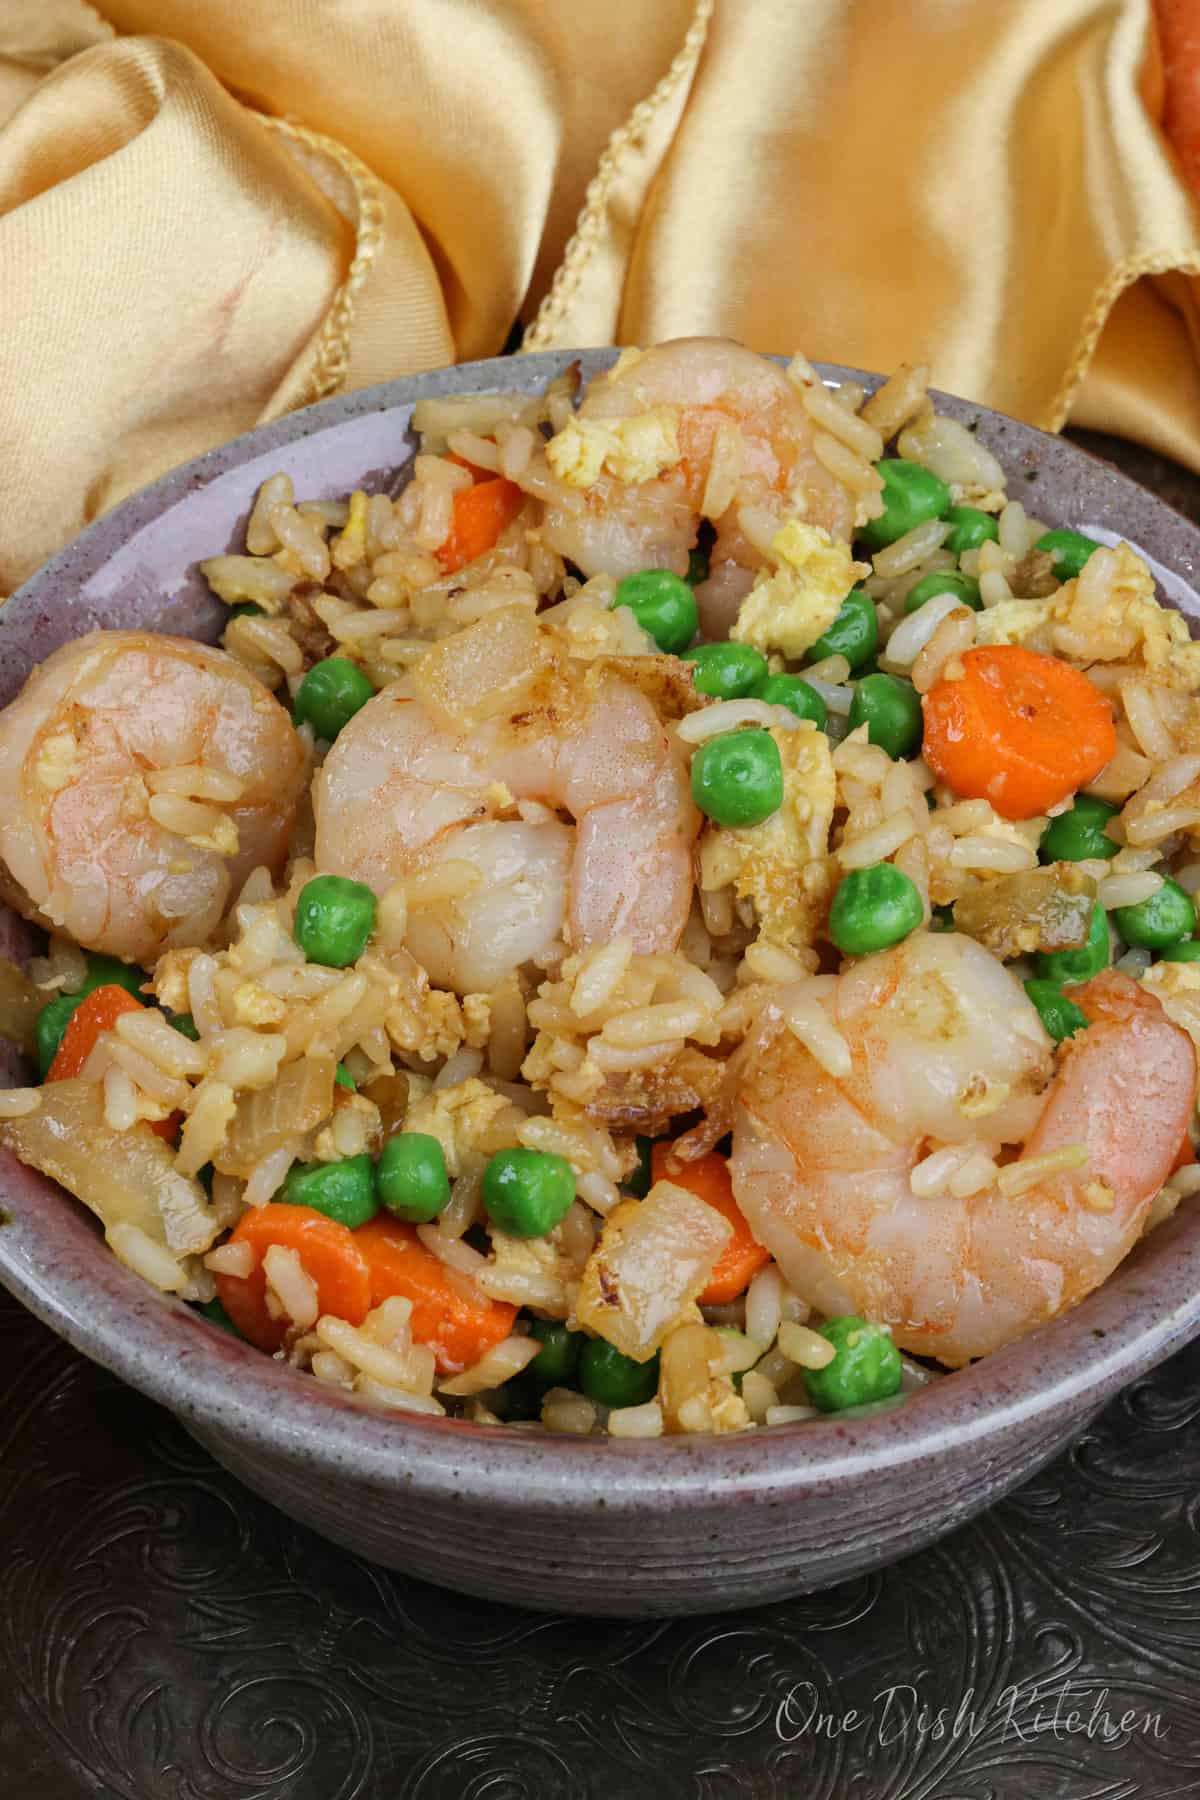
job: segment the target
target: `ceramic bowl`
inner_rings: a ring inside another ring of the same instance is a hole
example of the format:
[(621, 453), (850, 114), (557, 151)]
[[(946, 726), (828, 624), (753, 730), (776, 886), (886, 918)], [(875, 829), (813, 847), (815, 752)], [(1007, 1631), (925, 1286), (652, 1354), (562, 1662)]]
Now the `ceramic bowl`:
[[(1102, 1289), (1067, 1316), (888, 1411), (709, 1439), (583, 1440), (378, 1412), (267, 1359), (146, 1286), (109, 1255), (89, 1214), (51, 1183), (5, 1156), (0, 1164), (0, 1281), (71, 1344), (174, 1412), (221, 1463), (274, 1504), (352, 1551), (449, 1587), (535, 1608), (625, 1616), (709, 1612), (823, 1587), (891, 1561), (946, 1533), (1014, 1487), (1073, 1439), (1107, 1398), (1200, 1330), (1200, 1211), (1188, 1204), (1140, 1246)], [(224, 615), (195, 572), (198, 558), (239, 546), (255, 490), (266, 476), (283, 468), (306, 498), (393, 488), (415, 448), (408, 421), (421, 396), (538, 387), (572, 360), (563, 353), (483, 362), (353, 393), (288, 417), (180, 468), (105, 516), (35, 576), (0, 612), (0, 705), (12, 697), (31, 668), (61, 643), (95, 627), (144, 627), (215, 639)], [(1009, 472), (1010, 492), (1051, 523), (1076, 525), (1099, 538), (1129, 537), (1152, 559), (1165, 596), (1195, 619), (1200, 532), (1150, 495), (1077, 448), (980, 407), (942, 397), (938, 404), (975, 427)], [(585, 375), (608, 365), (612, 352), (584, 352)], [(875, 381), (857, 371), (825, 367), (825, 379)]]

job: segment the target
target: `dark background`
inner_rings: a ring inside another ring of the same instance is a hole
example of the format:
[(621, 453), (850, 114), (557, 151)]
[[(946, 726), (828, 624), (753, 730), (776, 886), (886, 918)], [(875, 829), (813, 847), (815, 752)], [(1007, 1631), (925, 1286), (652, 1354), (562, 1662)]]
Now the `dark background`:
[[(1067, 1456), (973, 1526), (899, 1566), (823, 1594), (748, 1612), (667, 1622), (586, 1621), (526, 1614), (456, 1596), (368, 1566), (325, 1544), (239, 1488), (165, 1414), (74, 1354), (0, 1294), (0, 1793), (4, 1800), (673, 1800), (1168, 1800), (1200, 1789), (1200, 1341), (1115, 1401)], [(1149, 453), (1083, 432), (1075, 436), (1200, 520), (1200, 482)]]

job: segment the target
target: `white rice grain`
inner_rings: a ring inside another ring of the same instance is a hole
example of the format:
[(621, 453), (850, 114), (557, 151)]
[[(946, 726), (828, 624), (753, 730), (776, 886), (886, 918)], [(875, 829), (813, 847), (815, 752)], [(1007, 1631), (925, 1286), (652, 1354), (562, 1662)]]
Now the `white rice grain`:
[(297, 1144), (287, 1144), (261, 1158), (254, 1166), (243, 1190), (243, 1199), (248, 1207), (260, 1207), (267, 1204), (282, 1186), (292, 1162), (296, 1159)]
[(846, 1040), (835, 1028), (821, 1004), (817, 993), (813, 992), (815, 981), (804, 988), (795, 990), (781, 1001), (781, 1014), (786, 1025), (826, 1072), (836, 1078), (844, 1078), (850, 1074), (853, 1064), (850, 1048)]
[(466, 1396), (499, 1386), (523, 1370), (540, 1352), (542, 1346), (537, 1338), (513, 1335), (504, 1340), (487, 1352), (483, 1358), (461, 1374), (441, 1382), (439, 1386), (441, 1393), (457, 1396)]
[(581, 1394), (563, 1388), (551, 1388), (542, 1399), (541, 1422), (548, 1431), (572, 1435), (589, 1435), (595, 1426), (597, 1417), (596, 1405)]
[(817, 1409), (804, 1405), (774, 1405), (767, 1408), (763, 1422), (768, 1426), (777, 1426), (809, 1421), (818, 1417)]
[(883, 660), (900, 668), (910, 668), (943, 621), (951, 614), (962, 608), (961, 596), (948, 590), (930, 597), (914, 612), (903, 619), (888, 639)]
[(873, 563), (875, 574), (889, 578), (900, 576), (914, 568), (922, 559), (941, 546), (953, 527), (941, 520), (926, 520), (903, 535), (894, 542), (876, 553)]
[(777, 1265), (769, 1263), (755, 1273), (747, 1289), (745, 1311), (746, 1333), (765, 1351), (775, 1341), (782, 1317), (783, 1280)]
[(118, 1260), (153, 1286), (163, 1292), (179, 1292), (187, 1282), (186, 1270), (179, 1261), (138, 1227), (122, 1221), (109, 1227), (105, 1234), (106, 1242)]
[(445, 1408), (431, 1395), (410, 1392), (396, 1385), (379, 1381), (364, 1373), (358, 1376), (354, 1384), (355, 1393), (375, 1403), (393, 1410), (425, 1415), (444, 1416)]
[(1002, 1168), (997, 1178), (997, 1187), (1004, 1196), (1014, 1199), (1058, 1175), (1084, 1167), (1090, 1159), (1087, 1146), (1081, 1143), (1062, 1147), (1038, 1156), (1024, 1157)]
[(0, 1091), (0, 1119), (14, 1119), (30, 1115), (38, 1110), (42, 1102), (42, 1090), (38, 1088), (14, 1088)]
[(607, 1428), (610, 1435), (617, 1438), (642, 1439), (656, 1438), (663, 1435), (664, 1424), (661, 1406), (656, 1398), (640, 1405), (614, 1409), (608, 1415)]
[(631, 936), (622, 935), (586, 954), (577, 973), (569, 1003), (572, 1012), (581, 1017), (594, 1012), (612, 999), (632, 960), (634, 946)]
[(210, 1271), (242, 1279), (246, 1279), (253, 1274), (257, 1264), (256, 1254), (251, 1244), (243, 1241), (235, 1242), (230, 1241), (219, 1245), (204, 1256), (204, 1264)]
[(1105, 910), (1140, 904), (1157, 894), (1163, 886), (1163, 876), (1154, 872), (1117, 874), (1106, 877), (1097, 884), (1096, 899)]
[(304, 1268), (296, 1250), (272, 1243), (264, 1253), (263, 1264), (268, 1290), (273, 1293), (293, 1325), (303, 1331), (316, 1324), (319, 1312), (319, 1296), (317, 1286)]
[(792, 1363), (804, 1369), (817, 1370), (827, 1367), (834, 1359), (837, 1353), (834, 1344), (819, 1333), (802, 1324), (797, 1324), (784, 1320), (779, 1327), (778, 1346), (781, 1353)]
[(117, 1066), (109, 1066), (103, 1077), (103, 1103), (105, 1122), (113, 1131), (124, 1131), (129, 1129), (138, 1121), (139, 1113), (137, 1091), (128, 1073)]
[(911, 813), (906, 812), (886, 820), (881, 824), (842, 844), (836, 854), (843, 868), (848, 870), (865, 868), (888, 859), (915, 834), (916, 825)]
[(698, 744), (713, 736), (749, 725), (769, 727), (777, 723), (776, 715), (779, 709), (755, 699), (737, 699), (717, 703), (692, 713), (678, 723), (676, 730), (678, 737), (685, 743)]

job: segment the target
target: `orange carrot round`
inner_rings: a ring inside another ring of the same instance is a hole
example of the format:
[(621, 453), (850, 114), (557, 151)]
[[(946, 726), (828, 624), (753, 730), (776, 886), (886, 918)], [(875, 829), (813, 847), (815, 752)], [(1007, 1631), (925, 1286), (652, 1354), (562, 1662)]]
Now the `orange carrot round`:
[(256, 1256), (256, 1267), (247, 1278), (218, 1273), (216, 1280), (220, 1301), (239, 1332), (259, 1349), (272, 1354), (282, 1346), (286, 1335), (286, 1320), (273, 1318), (266, 1305), (266, 1279), (261, 1260), (271, 1245), (293, 1249), (318, 1290), (320, 1312), (360, 1325), (371, 1308), (371, 1284), (366, 1260), (351, 1230), (311, 1208), (282, 1203), (272, 1203), (247, 1211), (234, 1229), (229, 1242), (249, 1245)]
[(394, 1295), (412, 1301), (410, 1327), (414, 1341), (433, 1348), (439, 1373), (451, 1375), (471, 1366), (511, 1333), (517, 1309), (509, 1303), (483, 1298), (476, 1301), (454, 1283), (445, 1266), (420, 1242), (413, 1227), (383, 1213), (352, 1234), (369, 1270), (371, 1306), (377, 1306)]
[(503, 531), (516, 517), (524, 503), (525, 496), (516, 484), (503, 478), (492, 478), (476, 482), (471, 488), (461, 490), (454, 495), (452, 523), (449, 536), (437, 552), (438, 561), (445, 573), (452, 573), (491, 549)]
[(733, 1230), (714, 1267), (707, 1285), (697, 1298), (702, 1306), (729, 1303), (743, 1293), (755, 1273), (769, 1261), (769, 1253), (755, 1241), (734, 1197), (727, 1159), (714, 1152), (682, 1165), (677, 1174), (668, 1167), (667, 1159), (672, 1147), (671, 1143), (658, 1143), (652, 1148), (651, 1167), (654, 1181), (665, 1179), (685, 1189), (727, 1219)]
[(1026, 819), (1042, 813), (1094, 779), (1116, 752), (1116, 736), (1109, 702), (1082, 672), (1065, 662), (1012, 645), (972, 649), (961, 657), (962, 674), (941, 677), (924, 697), (923, 757), (933, 770), (960, 798), (986, 798), (1005, 819)]

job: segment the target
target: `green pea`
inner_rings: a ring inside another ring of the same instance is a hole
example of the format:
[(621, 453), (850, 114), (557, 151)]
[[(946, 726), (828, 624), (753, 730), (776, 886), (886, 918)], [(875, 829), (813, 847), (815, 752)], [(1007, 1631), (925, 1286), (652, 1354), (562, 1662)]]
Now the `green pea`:
[(363, 670), (345, 657), (333, 656), (315, 664), (304, 677), (296, 693), (293, 704), (293, 716), (297, 724), (310, 723), (317, 738), (332, 743), (346, 724), (374, 696), (375, 688)]
[(196, 1309), (200, 1315), (212, 1324), (219, 1327), (234, 1337), (241, 1339), (242, 1335), (219, 1300), (215, 1298), (207, 1302), (198, 1305)]
[(330, 1163), (293, 1164), (285, 1180), (284, 1191), (288, 1203), (312, 1208), (351, 1230), (368, 1222), (380, 1211), (372, 1157), (364, 1153), (353, 1157)]
[(1023, 983), (1026, 993), (1036, 1009), (1047, 1032), (1057, 1043), (1088, 1027), (1088, 1018), (1078, 1006), (1065, 995), (1061, 986), (1054, 981), (1032, 978)]
[(335, 1068), (334, 1080), (336, 1084), (351, 1092), (357, 1092), (357, 1085), (344, 1063), (338, 1062)]
[(820, 730), (824, 730), (827, 722), (827, 710), (825, 702), (816, 689), (800, 677), (781, 673), (768, 675), (753, 689), (753, 697), (763, 700), (766, 704), (782, 705), (799, 718), (811, 720)]
[(691, 796), (700, 810), (721, 826), (742, 827), (754, 826), (778, 810), (784, 798), (782, 761), (778, 747), (768, 731), (759, 726), (720, 734), (704, 741), (694, 754), (691, 769)]
[(710, 574), (710, 558), (707, 551), (697, 546), (690, 551), (687, 575), (686, 579), (693, 587), (707, 580)]
[(426, 1133), (401, 1131), (389, 1138), (380, 1153), (376, 1169), (376, 1184), (382, 1204), (394, 1216), (415, 1224), (428, 1223), (437, 1218), (449, 1202), (451, 1191), (443, 1148), (438, 1139)]
[(581, 1389), (589, 1399), (611, 1408), (622, 1408), (646, 1403), (658, 1393), (659, 1357), (657, 1353), (646, 1362), (640, 1363), (622, 1353), (604, 1339), (594, 1338), (585, 1343), (580, 1356), (579, 1375)]
[(939, 518), (951, 503), (950, 490), (940, 478), (920, 464), (901, 459), (885, 459), (874, 465), (883, 479), (884, 512), (861, 529), (860, 536), (873, 549), (882, 549), (925, 521)]
[(844, 656), (854, 670), (874, 656), (879, 640), (877, 613), (873, 600), (862, 588), (855, 588), (845, 599), (836, 618), (805, 654), (807, 659), (815, 663), (834, 655)]
[(192, 1041), (198, 1041), (200, 1036), (193, 1017), (190, 1013), (168, 1014), (168, 1023), (179, 1033)]
[(811, 1404), (826, 1412), (834, 1412), (891, 1398), (901, 1390), (903, 1370), (900, 1355), (887, 1330), (855, 1316), (847, 1316), (828, 1321), (816, 1329), (835, 1347), (836, 1355), (823, 1369), (804, 1371), (804, 1382)]
[(1110, 950), (1107, 917), (1103, 908), (1097, 903), (1094, 907), (1088, 937), (1083, 946), (1069, 950), (1038, 954), (1034, 960), (1035, 972), (1038, 978), (1059, 984), (1079, 984), (1089, 980), (1110, 962)]
[(230, 609), (229, 616), (230, 620), (243, 617), (258, 616), (265, 616), (265, 609), (259, 604), (252, 602), (243, 602), (233, 605)]
[(701, 693), (722, 700), (742, 697), (752, 693), (767, 675), (768, 667), (765, 657), (751, 646), (731, 642), (700, 645), (684, 652), (684, 659), (694, 664), (694, 687)]
[(1189, 962), (1200, 961), (1200, 940), (1193, 938), (1186, 938), (1163, 949), (1158, 960), (1173, 962)]
[(560, 1223), (575, 1198), (575, 1176), (568, 1161), (556, 1154), (519, 1147), (500, 1151), (491, 1158), (484, 1171), (482, 1187), (483, 1203), (490, 1219), (502, 1231), (513, 1237), (526, 1239), (544, 1236)]
[(839, 883), (830, 908), (829, 934), (835, 945), (846, 955), (861, 955), (880, 950), (902, 940), (921, 924), (924, 910), (921, 896), (914, 883), (901, 871), (890, 863), (879, 863), (852, 871)]
[(979, 548), (985, 541), (997, 541), (999, 535), (997, 518), (979, 509), (967, 506), (950, 506), (941, 516), (953, 527), (942, 546), (957, 556), (968, 550)]
[(534, 1319), (531, 1325), (531, 1334), (543, 1347), (525, 1368), (545, 1386), (571, 1387), (574, 1383), (581, 1350), (584, 1341), (582, 1333), (569, 1330), (565, 1325), (556, 1321)]
[(694, 593), (687, 582), (667, 569), (647, 569), (625, 577), (618, 584), (613, 606), (628, 606), (640, 626), (647, 632), (664, 653), (679, 654), (689, 646), (697, 632), (698, 614)]
[(653, 1181), (651, 1160), (654, 1140), (644, 1136), (639, 1136), (635, 1139), (638, 1156), (638, 1165), (622, 1184), (625, 1191), (636, 1198), (645, 1198)]
[(1128, 945), (1161, 951), (1182, 940), (1191, 938), (1196, 928), (1196, 911), (1192, 899), (1178, 883), (1168, 878), (1154, 895), (1139, 903), (1115, 909), (1114, 920), (1118, 930)]
[(1054, 557), (1053, 573), (1060, 582), (1065, 582), (1078, 576), (1093, 552), (1100, 547), (1096, 541), (1073, 529), (1054, 529), (1047, 532), (1036, 541), (1035, 549), (1052, 553)]
[(80, 996), (58, 995), (41, 1008), (35, 1022), (35, 1060), (42, 1082), (46, 1078)]
[(322, 875), (312, 879), (301, 889), (295, 912), (294, 937), (310, 962), (340, 968), (355, 962), (365, 948), (375, 923), (377, 905), (374, 893), (365, 885), (340, 876)]
[(975, 611), (983, 609), (978, 581), (958, 571), (943, 571), (929, 574), (913, 585), (905, 599), (904, 609), (906, 614), (914, 613), (928, 601), (941, 594), (953, 594), (966, 606)]
[(1086, 795), (1079, 795), (1070, 809), (1053, 818), (1042, 835), (1039, 848), (1045, 861), (1078, 861), (1114, 857), (1120, 848), (1106, 833), (1104, 827), (1119, 809), (1102, 800)]
[(880, 673), (861, 678), (855, 685), (849, 716), (849, 729), (853, 730), (865, 723), (868, 727), (869, 742), (880, 746), (896, 761), (919, 750), (923, 733), (923, 719), (920, 698), (912, 684), (888, 674)]
[(74, 994), (77, 1001), (103, 986), (118, 985), (143, 1000), (141, 989), (148, 980), (147, 974), (140, 968), (110, 956), (99, 954), (89, 954), (87, 958), (87, 974), (81, 986)]

